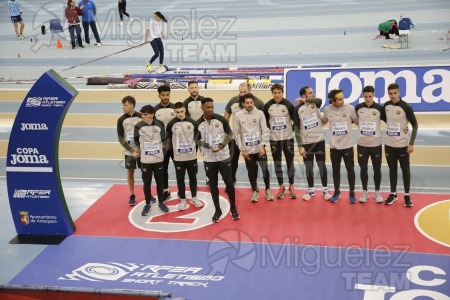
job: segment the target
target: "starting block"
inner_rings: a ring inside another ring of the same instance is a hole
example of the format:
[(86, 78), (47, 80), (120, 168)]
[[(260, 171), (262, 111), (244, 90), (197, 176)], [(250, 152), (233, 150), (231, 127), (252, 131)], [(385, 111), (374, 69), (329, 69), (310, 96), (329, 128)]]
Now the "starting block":
[(399, 37), (400, 49), (408, 49), (409, 47), (409, 36), (410, 30), (399, 30)]

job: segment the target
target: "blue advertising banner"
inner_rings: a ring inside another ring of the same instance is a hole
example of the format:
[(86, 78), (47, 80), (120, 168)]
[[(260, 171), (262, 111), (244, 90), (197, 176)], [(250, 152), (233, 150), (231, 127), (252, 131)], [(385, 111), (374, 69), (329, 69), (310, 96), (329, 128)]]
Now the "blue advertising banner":
[(76, 230), (67, 207), (60, 180), (60, 175), (58, 161), (58, 152), (60, 132), (65, 115), (78, 91), (71, 86), (54, 71), (50, 70), (42, 75), (33, 86), (25, 98), (16, 116), (11, 133), (7, 152), (6, 173), (8, 193), (11, 211), (17, 233), (21, 235), (35, 235), (66, 236), (71, 234)]
[(364, 86), (371, 85), (375, 87), (375, 96), (374, 101), (382, 105), (389, 100), (387, 89), (388, 85), (395, 82), (400, 86), (400, 94), (403, 100), (410, 104), (416, 112), (428, 112), (433, 111), (437, 112), (446, 111), (450, 111), (450, 66), (428, 66), (378, 67), (354, 68), (333, 68), (311, 69), (291, 69), (285, 71), (286, 98), (292, 101), (299, 97), (299, 91), (302, 86), (311, 86), (315, 92), (316, 96), (323, 99), (323, 106), (328, 104), (327, 93), (333, 89), (342, 89), (344, 92), (345, 102), (349, 104), (356, 105), (364, 101), (362, 94), (362, 90)]
[[(255, 243), (243, 231), (225, 230), (211, 241), (190, 241), (178, 240), (86, 237), (72, 235), (57, 247), (48, 247), (8, 284), (16, 285), (52, 286), (57, 287), (162, 291), (171, 292), (173, 298), (226, 300), (231, 299), (253, 299), (364, 300), (449, 299), (450, 256), (408, 252), (407, 247), (390, 250), (381, 245), (372, 250), (355, 247), (349, 248), (288, 244)], [(242, 241), (234, 242), (227, 239), (230, 235), (242, 237)]]

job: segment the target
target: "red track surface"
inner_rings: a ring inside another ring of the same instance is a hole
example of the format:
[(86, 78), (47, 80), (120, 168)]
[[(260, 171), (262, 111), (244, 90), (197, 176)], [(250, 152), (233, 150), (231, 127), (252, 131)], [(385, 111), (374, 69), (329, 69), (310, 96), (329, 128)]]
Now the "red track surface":
[[(414, 216), (423, 207), (437, 201), (450, 199), (450, 195), (437, 195), (413, 194), (414, 208), (404, 208), (401, 198), (392, 205), (376, 204), (372, 199), (368, 203), (351, 205), (348, 201), (348, 194), (344, 192), (342, 198), (336, 203), (332, 204), (318, 195), (306, 202), (300, 199), (292, 200), (287, 197), (281, 200), (265, 201), (262, 191), (260, 200), (257, 204), (250, 203), (250, 188), (236, 188), (236, 195), (241, 220), (233, 221), (229, 215), (218, 223), (195, 230), (176, 233), (165, 233), (144, 231), (133, 226), (128, 219), (130, 208), (127, 202), (129, 189), (124, 185), (114, 185), (75, 222), (77, 229), (74, 235), (181, 239), (194, 240), (211, 240), (222, 231), (232, 229), (239, 230), (251, 237), (256, 242), (344, 247), (355, 247), (364, 249), (395, 250), (405, 250), (413, 252), (448, 254), (449, 249), (426, 238), (414, 226)], [(175, 217), (195, 209), (192, 205), (186, 212), (174, 212), (158, 217), (157, 220), (175, 222)], [(137, 199), (143, 199), (141, 188), (137, 186)], [(302, 195), (304, 191), (297, 190), (298, 196)], [(227, 197), (222, 188), (221, 195)]]

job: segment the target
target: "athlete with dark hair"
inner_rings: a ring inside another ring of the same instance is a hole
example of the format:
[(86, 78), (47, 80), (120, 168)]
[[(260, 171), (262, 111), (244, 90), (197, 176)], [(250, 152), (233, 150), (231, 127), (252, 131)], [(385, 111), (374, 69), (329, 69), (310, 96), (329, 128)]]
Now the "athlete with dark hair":
[(196, 131), (195, 142), (201, 148), (204, 155), (204, 162), (209, 180), (211, 196), (215, 207), (215, 212), (212, 218), (212, 222), (219, 222), (222, 212), (219, 201), (218, 174), (220, 173), (226, 186), (225, 190), (228, 195), (230, 203), (230, 211), (231, 215), (234, 220), (239, 220), (240, 216), (237, 211), (235, 200), (235, 190), (231, 175), (231, 161), (228, 144), (232, 136), (232, 131), (226, 119), (221, 115), (214, 113), (214, 100), (211, 98), (204, 98), (202, 101), (203, 116), (196, 122)]
[[(413, 147), (418, 129), (418, 124), (412, 107), (400, 98), (400, 87), (395, 83), (391, 83), (387, 89), (390, 101), (386, 102), (384, 107), (386, 118), (385, 154), (387, 162), (389, 168), (390, 186), (391, 193), (385, 201), (385, 204), (390, 205), (397, 200), (396, 187), (397, 189), (397, 171), (399, 162), (403, 174), (404, 192), (404, 207), (412, 207), (413, 203), (410, 197), (410, 183), (411, 179), (410, 164), (410, 154), (414, 151)], [(408, 126), (409, 122), (413, 128), (410, 139), (403, 129)]]

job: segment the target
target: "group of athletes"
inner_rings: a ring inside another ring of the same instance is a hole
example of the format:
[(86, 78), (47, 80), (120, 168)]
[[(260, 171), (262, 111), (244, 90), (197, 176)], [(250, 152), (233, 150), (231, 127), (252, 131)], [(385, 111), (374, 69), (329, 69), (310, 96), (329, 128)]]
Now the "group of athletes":
[[(250, 84), (240, 83), (238, 95), (230, 99), (223, 115), (214, 112), (214, 100), (200, 95), (197, 81), (190, 81), (188, 86), (189, 97), (182, 102), (170, 103), (170, 88), (167, 84), (158, 87), (159, 102), (156, 106), (144, 105), (138, 113), (135, 109), (136, 99), (130, 95), (122, 99), (123, 113), (117, 123), (118, 139), (124, 149), (127, 177), (130, 194), (129, 205), (133, 207), (136, 203), (134, 192), (134, 169), (141, 168), (145, 201), (142, 216), (148, 215), (152, 203), (158, 202), (158, 206), (164, 213), (170, 210), (164, 203), (171, 197), (168, 181), (168, 169), (170, 158), (174, 164), (180, 203), (177, 208), (182, 211), (188, 208), (185, 186), (185, 176), (187, 171), (191, 195), (190, 202), (197, 207), (203, 207), (203, 202), (197, 198), (198, 151), (202, 154), (207, 182), (215, 208), (212, 222), (218, 222), (222, 215), (219, 201), (218, 176), (220, 172), (229, 199), (231, 217), (235, 220), (241, 219), (236, 207), (235, 190), (236, 176), (240, 155), (244, 158), (252, 193), (250, 201), (256, 203), (259, 199), (259, 189), (257, 185), (258, 165), (261, 169), (265, 187), (265, 197), (269, 202), (274, 199), (270, 186), (270, 175), (266, 150), (270, 148), (279, 189), (275, 195), (276, 199), (283, 199), (287, 193), (292, 200), (297, 198), (294, 186), (294, 135), (297, 143), (299, 156), (303, 157), (308, 188), (302, 199), (309, 200), (316, 195), (314, 183), (314, 158), (320, 173), (323, 198), (333, 203), (341, 199), (340, 182), (340, 166), (343, 159), (349, 183), (349, 201), (352, 205), (357, 202), (355, 194), (354, 145), (352, 122), (358, 126), (357, 152), (362, 188), (359, 202), (364, 203), (370, 199), (368, 188), (368, 160), (371, 159), (374, 174), (375, 202), (390, 205), (397, 200), (398, 163), (402, 169), (404, 188), (404, 207), (414, 206), (410, 196), (410, 156), (417, 133), (418, 125), (413, 109), (401, 99), (399, 86), (393, 82), (386, 88), (390, 99), (383, 107), (374, 101), (374, 86), (367, 86), (362, 90), (364, 101), (355, 107), (344, 103), (343, 91), (338, 89), (331, 90), (328, 95), (329, 103), (321, 113), (322, 99), (316, 98), (313, 89), (308, 86), (300, 88), (300, 96), (293, 103), (285, 98), (283, 84), (274, 84), (271, 88), (272, 98), (265, 103), (250, 92)], [(382, 154), (381, 131), (381, 121), (386, 123), (384, 144), (386, 160), (389, 168), (390, 194), (384, 201), (380, 192)], [(334, 189), (333, 196), (328, 190), (325, 143), (325, 137), (323, 127), (329, 123), (330, 137), (330, 152)], [(285, 161), (289, 184), (287, 190), (284, 184), (283, 171)], [(151, 195), (151, 185), (153, 177), (156, 183), (157, 199)], [(412, 125), (412, 135), (408, 138), (408, 122)]]

